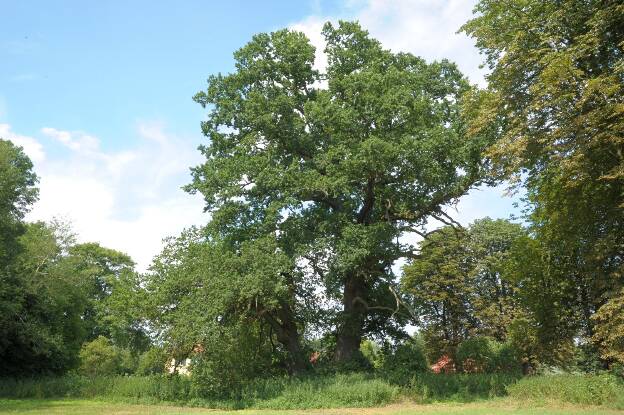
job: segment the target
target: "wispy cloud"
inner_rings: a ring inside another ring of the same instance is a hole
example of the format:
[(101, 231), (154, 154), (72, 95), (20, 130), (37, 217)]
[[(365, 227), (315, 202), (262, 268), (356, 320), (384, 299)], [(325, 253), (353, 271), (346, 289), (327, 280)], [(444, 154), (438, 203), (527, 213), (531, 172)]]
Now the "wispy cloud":
[(21, 73), (23, 74), (18, 74), (11, 77), (9, 79), (10, 82), (26, 82), (36, 80), (40, 77), (37, 74), (33, 73)]
[[(139, 269), (146, 269), (153, 258), (162, 248), (161, 240), (165, 237), (178, 234), (183, 228), (205, 222), (207, 217), (202, 213), (203, 204), (199, 197), (186, 194), (179, 188), (190, 180), (188, 168), (201, 162), (194, 138), (180, 137), (168, 132), (162, 122), (143, 122), (137, 122), (135, 145), (122, 151), (105, 151), (101, 149), (99, 138), (84, 132), (68, 131), (50, 127), (41, 129), (42, 136), (53, 140), (41, 140), (13, 133), (8, 124), (0, 124), (0, 135), (24, 147), (26, 153), (34, 160), (36, 171), (40, 178), (40, 199), (28, 216), (28, 220), (49, 220), (57, 216), (69, 220), (81, 241), (97, 241), (106, 246), (129, 253), (139, 265)], [(53, 157), (46, 157), (44, 147), (56, 147)]]
[(23, 148), (24, 152), (30, 157), (33, 162), (40, 163), (45, 160), (45, 154), (42, 145), (35, 139), (31, 137), (18, 134), (13, 132), (9, 124), (0, 124), (0, 138), (6, 139)]

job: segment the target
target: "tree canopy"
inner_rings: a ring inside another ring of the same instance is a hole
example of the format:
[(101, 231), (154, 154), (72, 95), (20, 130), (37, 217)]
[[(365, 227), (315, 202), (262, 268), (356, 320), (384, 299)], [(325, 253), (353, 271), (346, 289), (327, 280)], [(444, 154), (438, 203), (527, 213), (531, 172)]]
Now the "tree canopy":
[(536, 236), (549, 277), (560, 288), (558, 296), (570, 314), (558, 321), (572, 327), (558, 327), (557, 331), (567, 331), (570, 339), (581, 329), (585, 338), (594, 335), (594, 321), (590, 318), (623, 285), (624, 208), (624, 5), (617, 1), (578, 1), (546, 2), (529, 0), (515, 3), (484, 0), (476, 5), (477, 16), (463, 26), (463, 30), (474, 38), (491, 71), (487, 77), (488, 87), (482, 92), (470, 132), (478, 135), (484, 130), (498, 130), (498, 140), (489, 150), (495, 173), (501, 177), (512, 175), (522, 179), (527, 191), (527, 205), (531, 227)]
[[(351, 360), (365, 334), (381, 333), (390, 329), (393, 300), (389, 287), (395, 279), (390, 268), (395, 260), (410, 254), (414, 248), (397, 242), (403, 233), (418, 230), (431, 216), (446, 220), (442, 207), (463, 195), (480, 180), (482, 168), (480, 153), (487, 141), (484, 137), (467, 140), (459, 108), (469, 85), (453, 63), (446, 61), (429, 63), (410, 54), (389, 52), (355, 23), (342, 22), (336, 27), (328, 23), (323, 29), (329, 66), (323, 74), (314, 68), (315, 49), (303, 34), (287, 30), (254, 36), (251, 42), (235, 53), (235, 73), (210, 76), (208, 89), (194, 98), (210, 111), (201, 128), (211, 142), (201, 148), (207, 161), (193, 170), (194, 181), (186, 189), (203, 193), (211, 218), (208, 233), (237, 249), (245, 242), (273, 236), (277, 249), (308, 277), (322, 281), (327, 297), (341, 303), (332, 323), (336, 331), (336, 361)], [(292, 281), (295, 270), (286, 272)]]

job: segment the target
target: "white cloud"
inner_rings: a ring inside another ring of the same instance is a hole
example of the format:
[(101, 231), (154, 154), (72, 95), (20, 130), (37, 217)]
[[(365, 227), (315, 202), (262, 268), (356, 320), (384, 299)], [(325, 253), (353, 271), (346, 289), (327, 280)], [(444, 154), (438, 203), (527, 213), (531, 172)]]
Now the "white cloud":
[(43, 147), (38, 141), (31, 137), (17, 134), (11, 131), (11, 128), (9, 124), (0, 124), (0, 138), (6, 139), (23, 148), (24, 152), (29, 156), (34, 163), (42, 162), (45, 158), (45, 154), (43, 150)]
[[(472, 40), (463, 34), (456, 33), (459, 29), (472, 15), (472, 10), (476, 2), (472, 0), (364, 0), (360, 1), (347, 1), (343, 10), (337, 16), (321, 15), (313, 15), (292, 24), (288, 27), (304, 32), (317, 48), (317, 52), (323, 50), (324, 44), (320, 31), (325, 21), (335, 22), (340, 19), (347, 20), (356, 20), (386, 47), (394, 51), (410, 52), (431, 61), (446, 58), (457, 63), (459, 67), (473, 83), (484, 84), (484, 71), (478, 67), (482, 60)], [(326, 58), (317, 56), (317, 67), (322, 68), (326, 62)]]
[(25, 151), (34, 161), (36, 172), (40, 178), (40, 199), (28, 215), (27, 220), (49, 220), (59, 217), (70, 221), (81, 242), (94, 241), (111, 248), (130, 254), (142, 270), (148, 267), (153, 257), (161, 250), (163, 237), (179, 234), (183, 228), (205, 222), (207, 218), (202, 212), (203, 203), (199, 197), (186, 194), (179, 188), (190, 181), (189, 168), (201, 162), (201, 155), (197, 152), (195, 139), (175, 136), (167, 132), (163, 124), (158, 122), (138, 122), (137, 127), (137, 145), (133, 148), (117, 152), (107, 152), (100, 149), (100, 140), (92, 135), (80, 132), (73, 132), (47, 127), (41, 130), (43, 136), (54, 139), (46, 142), (46, 146), (56, 147), (55, 157), (45, 158), (43, 141), (11, 132), (9, 124), (0, 124), (0, 135), (24, 147)]
[(55, 139), (72, 150), (77, 151), (83, 151), (94, 152), (98, 150), (99, 146), (99, 140), (92, 136), (80, 132), (72, 133), (71, 132), (58, 130), (50, 127), (41, 128), (42, 133), (50, 137)]
[(322, 72), (327, 66), (327, 55), (323, 52), (325, 48), (325, 42), (321, 32), (324, 24), (328, 21), (335, 21), (336, 18), (316, 16), (310, 16), (303, 20), (289, 25), (289, 29), (302, 32), (306, 35), (312, 44), (316, 49), (315, 62), (314, 67)]

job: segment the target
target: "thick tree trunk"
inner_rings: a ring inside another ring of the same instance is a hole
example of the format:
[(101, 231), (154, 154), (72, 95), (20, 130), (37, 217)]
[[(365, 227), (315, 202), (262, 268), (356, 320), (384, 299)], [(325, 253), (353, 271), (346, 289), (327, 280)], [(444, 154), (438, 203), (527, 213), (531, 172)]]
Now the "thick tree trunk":
[(288, 369), (290, 374), (296, 374), (301, 373), (309, 368), (309, 362), (304, 355), (301, 345), (297, 326), (291, 309), (288, 304), (282, 304), (282, 307), (276, 312), (277, 319), (271, 313), (266, 313), (266, 319), (275, 332), (278, 341), (282, 344), (289, 354)]
[(367, 309), (366, 302), (366, 287), (363, 280), (357, 276), (351, 275), (346, 278), (343, 293), (343, 309), (337, 332), (336, 343), (336, 348), (334, 356), (334, 361), (342, 363), (352, 360), (356, 355), (360, 347), (363, 333), (363, 327), (366, 316)]

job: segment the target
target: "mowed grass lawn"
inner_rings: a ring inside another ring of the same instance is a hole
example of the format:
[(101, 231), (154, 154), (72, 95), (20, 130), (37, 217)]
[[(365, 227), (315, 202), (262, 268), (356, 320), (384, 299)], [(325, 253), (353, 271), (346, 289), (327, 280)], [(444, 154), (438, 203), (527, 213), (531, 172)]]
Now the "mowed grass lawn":
[(408, 403), (396, 404), (379, 408), (354, 408), (332, 409), (296, 410), (254, 410), (224, 411), (196, 408), (156, 405), (145, 405), (99, 402), (87, 400), (0, 400), (0, 414), (34, 414), (101, 415), (105, 414), (126, 415), (136, 415), (140, 414), (161, 415), (209, 414), (213, 415), (228, 414), (253, 415), (277, 415), (298, 414), (313, 415), (317, 414), (352, 415), (405, 415), (428, 414), (444, 415), (448, 414), (469, 415), (501, 414), (542, 415), (576, 414), (581, 415), (624, 414), (624, 411), (613, 410), (596, 407), (583, 407), (553, 404), (535, 405), (525, 405), (506, 399), (500, 399), (485, 402), (461, 404), (457, 403), (449, 404), (434, 404), (420, 405)]

